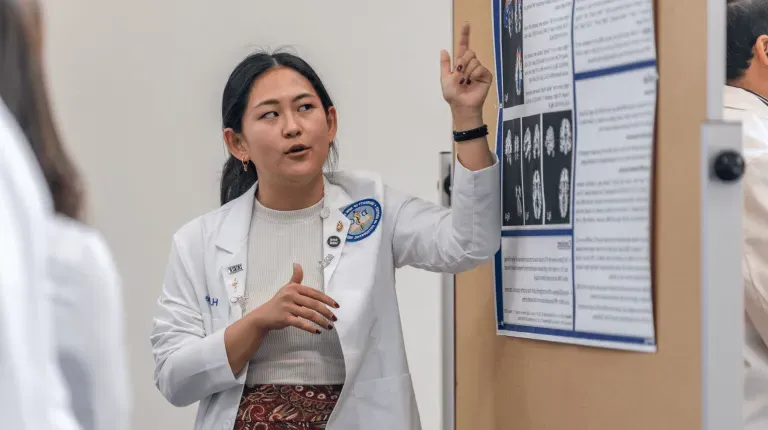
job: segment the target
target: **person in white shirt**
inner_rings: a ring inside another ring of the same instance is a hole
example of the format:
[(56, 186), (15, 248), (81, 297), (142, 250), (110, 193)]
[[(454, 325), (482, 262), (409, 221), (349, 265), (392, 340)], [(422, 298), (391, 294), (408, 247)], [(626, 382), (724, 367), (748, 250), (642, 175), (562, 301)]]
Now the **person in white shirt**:
[[(76, 170), (62, 146), (50, 111), (43, 74), (43, 22), (40, 8), (36, 1), (20, 1), (0, 0), (3, 21), (0, 34), (0, 94), (25, 137), (25, 144), (35, 157), (42, 173), (43, 184), (50, 192), (49, 210), (44, 219), (46, 225), (35, 228), (39, 234), (45, 234), (45, 272), (38, 275), (38, 282), (45, 278), (47, 289), (38, 288), (36, 299), (47, 307), (41, 315), (52, 322), (52, 340), (56, 361), (62, 374), (74, 418), (82, 430), (127, 429), (130, 406), (123, 329), (120, 280), (105, 242), (98, 232), (81, 222), (83, 197)], [(41, 400), (36, 407), (43, 408), (47, 402)], [(28, 281), (18, 286), (29, 290)]]
[(741, 122), (743, 131), (743, 151), (747, 168), (743, 179), (744, 199), (743, 222), (744, 248), (742, 262), (744, 284), (745, 316), (744, 370), (745, 384), (743, 412), (745, 430), (768, 430), (768, 313), (768, 0), (730, 0), (727, 4), (727, 84), (724, 89), (724, 119)]

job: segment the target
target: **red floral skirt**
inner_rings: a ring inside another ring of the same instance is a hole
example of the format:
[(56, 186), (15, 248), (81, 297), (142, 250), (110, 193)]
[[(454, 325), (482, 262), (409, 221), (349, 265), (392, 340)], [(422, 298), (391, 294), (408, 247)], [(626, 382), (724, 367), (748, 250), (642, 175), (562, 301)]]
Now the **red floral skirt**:
[(278, 385), (266, 384), (255, 386), (251, 388), (246, 387), (242, 395), (235, 423), (234, 430), (315, 430), (324, 429), (341, 393), (342, 385)]

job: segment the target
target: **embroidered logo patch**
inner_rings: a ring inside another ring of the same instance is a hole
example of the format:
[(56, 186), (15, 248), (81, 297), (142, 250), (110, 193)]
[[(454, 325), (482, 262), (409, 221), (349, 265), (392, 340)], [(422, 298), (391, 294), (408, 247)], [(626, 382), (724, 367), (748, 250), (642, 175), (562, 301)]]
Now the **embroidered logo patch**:
[(381, 216), (381, 206), (375, 199), (363, 199), (348, 206), (343, 210), (343, 214), (352, 222), (350, 226), (346, 240), (350, 242), (355, 242), (364, 239), (374, 232), (380, 222)]

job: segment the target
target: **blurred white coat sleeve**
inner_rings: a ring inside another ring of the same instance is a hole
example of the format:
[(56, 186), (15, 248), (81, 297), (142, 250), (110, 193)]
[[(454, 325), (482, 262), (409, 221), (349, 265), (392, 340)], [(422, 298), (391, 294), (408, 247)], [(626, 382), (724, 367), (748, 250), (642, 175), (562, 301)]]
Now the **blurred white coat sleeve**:
[(0, 102), (0, 381), (0, 413), (3, 428), (18, 430), (74, 430), (78, 428), (70, 409), (68, 393), (64, 385), (56, 359), (52, 312), (49, 291), (51, 284), (47, 275), (47, 222), (52, 213), (51, 200), (37, 163), (17, 125), (4, 105)]
[(71, 394), (73, 411), (83, 430), (125, 430), (129, 428), (131, 404), (127, 365), (121, 283), (110, 252), (103, 238), (97, 231), (75, 221), (62, 217), (56, 217), (51, 228), (50, 272), (54, 284), (53, 291), (59, 363)]
[[(747, 315), (765, 343), (768, 344), (768, 154), (748, 159), (746, 172), (743, 179), (744, 199), (743, 227), (744, 233), (744, 255), (742, 264), (744, 279), (745, 307)], [(749, 140), (749, 135), (744, 138)]]

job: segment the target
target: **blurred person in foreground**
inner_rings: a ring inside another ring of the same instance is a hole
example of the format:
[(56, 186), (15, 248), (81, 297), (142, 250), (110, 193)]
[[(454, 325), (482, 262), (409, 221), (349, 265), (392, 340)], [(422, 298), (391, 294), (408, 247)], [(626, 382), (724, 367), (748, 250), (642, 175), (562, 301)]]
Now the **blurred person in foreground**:
[[(42, 172), (21, 129), (4, 102), (7, 91), (0, 91), (0, 169), (0, 379), (0, 412), (4, 428), (23, 430), (54, 429), (59, 430), (77, 430), (78, 426), (69, 408), (69, 400), (57, 362), (49, 289), (51, 285), (46, 278), (48, 253), (46, 228), (53, 206)], [(20, 84), (16, 76), (9, 76), (10, 65), (20, 53), (16, 38), (19, 31), (18, 4), (7, 0), (0, 0), (0, 87), (15, 88)], [(11, 106), (19, 100), (11, 99)]]
[[(83, 197), (74, 165), (69, 159), (59, 139), (48, 102), (43, 70), (43, 33), (42, 12), (38, 3), (32, 0), (0, 0), (0, 95), (25, 136), (25, 143), (35, 156), (52, 200), (52, 212), (44, 214), (45, 228), (35, 226), (36, 233), (46, 233), (44, 240), (47, 276), (30, 271), (24, 261), (17, 265), (24, 273), (23, 281), (16, 288), (31, 290), (34, 296), (27, 301), (44, 303), (40, 316), (53, 331), (51, 338), (54, 356), (63, 376), (65, 394), (77, 422), (82, 429), (127, 429), (129, 401), (120, 281), (106, 243), (98, 232), (81, 222)], [(40, 287), (44, 278), (50, 283), (46, 290)], [(35, 408), (46, 406), (41, 398)], [(42, 379), (43, 389), (50, 382)], [(51, 427), (35, 426), (28, 428), (42, 429)], [(27, 342), (37, 342), (32, 336)]]
[(768, 303), (768, 0), (728, 0), (727, 5), (727, 84), (724, 89), (724, 119), (742, 123), (743, 139), (743, 150), (747, 166), (743, 180), (744, 198), (743, 225), (744, 249), (742, 261), (745, 306), (744, 381), (745, 385), (743, 411), (745, 430), (768, 429)]

